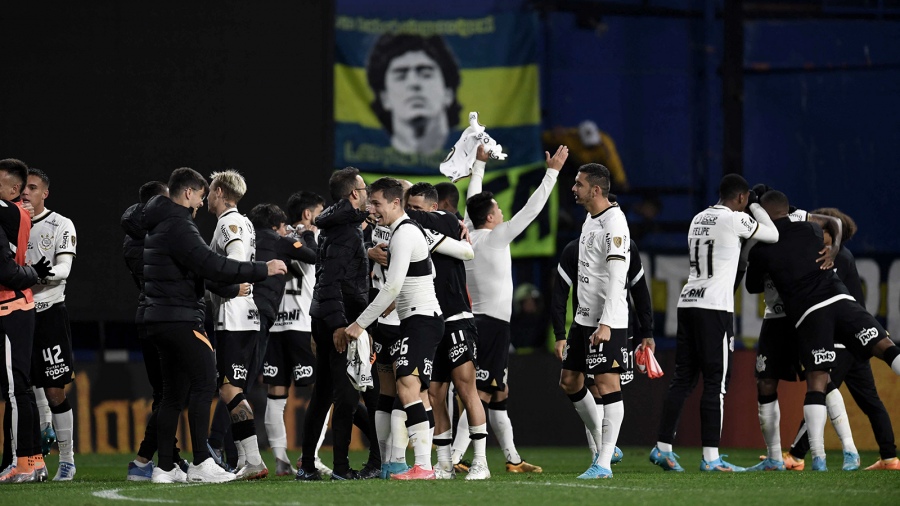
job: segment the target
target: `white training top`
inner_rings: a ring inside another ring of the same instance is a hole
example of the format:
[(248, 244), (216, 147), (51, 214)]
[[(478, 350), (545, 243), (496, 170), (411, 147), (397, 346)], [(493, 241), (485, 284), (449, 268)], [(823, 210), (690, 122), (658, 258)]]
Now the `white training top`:
[[(765, 306), (764, 319), (782, 318), (786, 316), (783, 302), (774, 285), (770, 277), (766, 273), (764, 283), (764, 296)], [(794, 212), (789, 214), (788, 218), (793, 222), (809, 221), (809, 212), (797, 208)]]
[[(236, 207), (226, 211), (219, 217), (210, 247), (219, 254), (228, 256), (229, 245), (232, 250), (236, 247), (243, 252), (239, 258), (229, 257), (239, 261), (253, 261), (255, 257), (256, 237), (254, 228), (249, 219), (239, 213)], [(260, 322), (258, 310), (252, 296), (252, 292), (246, 296), (224, 299), (214, 294), (210, 294), (216, 318), (216, 330), (241, 331), (259, 330)], [(231, 244), (238, 242), (242, 244)]]
[(69, 219), (55, 212), (46, 209), (33, 218), (26, 256), (26, 263), (35, 265), (43, 256), (50, 262), (54, 275), (40, 279), (38, 283), (32, 287), (36, 312), (42, 312), (54, 304), (65, 301), (65, 289), (66, 281), (71, 269), (71, 265), (76, 253), (76, 234), (73, 222)]
[[(275, 321), (269, 332), (299, 331), (311, 333), (311, 318), (309, 314), (315, 282), (315, 264), (311, 264), (294, 260), (291, 266), (302, 274), (300, 278), (290, 275), (290, 270), (285, 286), (285, 292), (278, 310)], [(302, 229), (295, 229), (288, 226), (288, 237), (300, 241)], [(318, 241), (319, 231), (315, 230), (315, 237)]]
[[(356, 321), (364, 329), (371, 325), (396, 298), (396, 309), (401, 320), (417, 315), (436, 316), (442, 315), (435, 291), (433, 279), (434, 267), (431, 261), (428, 242), (421, 228), (405, 213), (390, 225), (391, 238), (389, 244), (389, 263), (384, 284), (378, 294)], [(411, 223), (401, 226), (408, 219)]]
[(601, 323), (615, 329), (625, 329), (628, 325), (628, 311), (627, 294), (625, 287), (630, 260), (630, 233), (625, 216), (617, 204), (596, 215), (586, 217), (579, 240), (578, 267), (578, 306), (576, 311), (575, 322), (582, 326), (594, 328)]
[(697, 214), (692, 220), (688, 236), (690, 264), (689, 278), (680, 295), (677, 308), (700, 308), (734, 312), (734, 284), (741, 252), (741, 241), (753, 237), (762, 242), (777, 243), (778, 233), (765, 211), (757, 204), (751, 204), (752, 212), (760, 221), (743, 212), (736, 212), (723, 205), (715, 205)]
[[(474, 259), (465, 262), (467, 284), (472, 301), (473, 313), (487, 315), (506, 322), (510, 322), (513, 299), (512, 266), (510, 243), (531, 224), (543, 208), (557, 180), (559, 171), (548, 169), (541, 183), (525, 204), (523, 208), (510, 219), (498, 225), (492, 230), (484, 228), (476, 230), (467, 212), (465, 218), (475, 255)], [(485, 162), (476, 161), (467, 193), (467, 198), (482, 192)]]

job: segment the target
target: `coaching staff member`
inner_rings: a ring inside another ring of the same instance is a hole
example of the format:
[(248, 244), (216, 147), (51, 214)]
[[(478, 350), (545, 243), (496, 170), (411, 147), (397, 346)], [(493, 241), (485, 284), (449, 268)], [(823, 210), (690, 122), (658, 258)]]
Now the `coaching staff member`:
[[(206, 279), (227, 283), (258, 282), (271, 275), (284, 274), (287, 267), (279, 260), (263, 262), (239, 262), (213, 252), (202, 239), (193, 220), (198, 209), (203, 206), (208, 184), (202, 175), (188, 167), (174, 170), (168, 183), (170, 198), (155, 196), (148, 202), (143, 211), (144, 223), (148, 230), (144, 251), (144, 267), (146, 306), (144, 316), (148, 338), (154, 340), (159, 349), (163, 379), (163, 397), (158, 415), (158, 444), (159, 464), (153, 473), (153, 482), (163, 483), (188, 480), (199, 482), (228, 481), (234, 477), (217, 466), (210, 457), (205, 443), (208, 435), (210, 405), (216, 390), (215, 352), (205, 334), (203, 325), (205, 313), (204, 296)], [(175, 466), (172, 453), (178, 417), (187, 391), (189, 391), (189, 421), (193, 445), (194, 465), (190, 466), (186, 478)]]

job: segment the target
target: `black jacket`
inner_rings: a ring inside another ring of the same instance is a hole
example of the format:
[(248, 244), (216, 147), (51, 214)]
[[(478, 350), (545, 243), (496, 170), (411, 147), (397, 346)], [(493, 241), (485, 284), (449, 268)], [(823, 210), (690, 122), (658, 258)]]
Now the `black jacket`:
[(144, 323), (179, 322), (193, 322), (202, 327), (205, 313), (204, 295), (205, 291), (204, 278), (225, 283), (259, 282), (267, 278), (267, 265), (263, 262), (241, 262), (230, 259), (211, 250), (203, 240), (193, 220), (189, 209), (175, 203), (165, 196), (154, 196), (143, 209), (143, 223), (147, 229), (143, 254), (143, 269), (146, 309), (144, 315)]
[[(434, 254), (434, 250), (438, 247), (439, 243), (429, 244), (429, 250), (435, 270), (434, 285), (441, 288), (435, 292), (444, 318), (448, 318), (463, 312), (472, 312), (469, 300), (466, 284), (466, 274), (464, 261), (441, 254)], [(442, 234), (452, 239), (459, 239), (461, 230), (459, 220), (453, 215), (442, 211), (426, 212), (407, 209), (407, 215), (422, 226)]]
[(121, 218), (120, 223), (126, 234), (123, 243), (123, 253), (125, 262), (139, 291), (137, 312), (135, 318), (135, 323), (141, 325), (143, 321), (145, 306), (143, 267), (144, 263), (143, 258), (144, 242), (147, 232), (143, 224), (143, 204), (138, 203), (131, 206), (125, 211)]
[(365, 308), (368, 303), (368, 261), (363, 239), (361, 225), (368, 213), (354, 208), (348, 200), (343, 199), (324, 210), (317, 218), (315, 224), (320, 230), (316, 263), (316, 280), (310, 312), (311, 317), (323, 320), (330, 329), (347, 326), (349, 320), (355, 319)]
[[(290, 269), (291, 261), (296, 260), (310, 264), (315, 264), (317, 250), (314, 233), (310, 231), (304, 231), (299, 242), (291, 237), (283, 237), (270, 228), (262, 229), (256, 227), (256, 260), (265, 262), (275, 259), (282, 260)], [(259, 311), (267, 318), (269, 325), (274, 323), (278, 309), (285, 291), (286, 279), (285, 275), (279, 275), (270, 276), (254, 285), (253, 297)]]

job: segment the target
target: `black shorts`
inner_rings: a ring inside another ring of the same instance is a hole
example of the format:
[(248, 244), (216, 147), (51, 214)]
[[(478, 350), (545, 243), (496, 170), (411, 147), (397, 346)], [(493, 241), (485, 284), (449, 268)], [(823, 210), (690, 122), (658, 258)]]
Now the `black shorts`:
[(393, 374), (393, 363), (399, 351), (401, 335), (399, 325), (390, 325), (378, 323), (372, 328), (373, 346), (376, 356), (376, 370), (382, 372), (387, 372)]
[(311, 348), (311, 333), (300, 331), (282, 331), (280, 332), (269, 333), (269, 340), (263, 368), (264, 383), (268, 385), (289, 387), (292, 380), (295, 386), (306, 386), (315, 383), (315, 357)]
[(216, 334), (217, 342), (216, 353), (217, 385), (229, 384), (242, 389), (246, 388), (248, 373), (252, 366), (258, 340), (260, 335), (260, 331), (236, 331), (218, 330)]
[(402, 320), (400, 326), (401, 340), (396, 344), (397, 352), (394, 364), (394, 371), (397, 378), (409, 376), (416, 376), (420, 379), (422, 391), (427, 389), (430, 383), (435, 353), (443, 335), (444, 323), (440, 316), (434, 316), (414, 315)]
[(510, 323), (482, 314), (478, 314), (474, 316), (477, 329), (477, 342), (478, 360), (476, 364), (476, 384), (477, 390), (488, 393), (492, 393), (505, 390), (507, 381), (509, 356), (510, 336)]
[(74, 366), (71, 335), (67, 312), (64, 302), (59, 302), (40, 312), (35, 314), (35, 326), (32, 353), (31, 379), (34, 386), (39, 387), (52, 387), (61, 388), (74, 380)]
[(563, 354), (563, 369), (595, 375), (612, 372), (623, 373), (630, 358), (627, 337), (627, 328), (611, 329), (610, 341), (591, 346), (590, 337), (597, 328), (582, 326), (574, 322), (570, 329)]
[(789, 317), (763, 319), (759, 338), (756, 365), (756, 377), (760, 379), (772, 379), (790, 381), (804, 380), (803, 370), (799, 357), (799, 342), (798, 333)]
[(834, 351), (834, 342), (841, 342), (853, 356), (860, 360), (868, 360), (872, 355), (872, 349), (883, 338), (889, 337), (887, 333), (878, 321), (864, 308), (854, 300), (842, 299), (809, 313), (797, 328), (800, 343), (799, 350), (801, 362), (806, 370), (829, 370), (835, 366), (836, 355)]
[(434, 359), (434, 364), (432, 378), (434, 382), (445, 383), (450, 382), (452, 370), (468, 362), (476, 363), (476, 355), (477, 329), (473, 319), (463, 319), (449, 322), (445, 322), (443, 338), (438, 346)]

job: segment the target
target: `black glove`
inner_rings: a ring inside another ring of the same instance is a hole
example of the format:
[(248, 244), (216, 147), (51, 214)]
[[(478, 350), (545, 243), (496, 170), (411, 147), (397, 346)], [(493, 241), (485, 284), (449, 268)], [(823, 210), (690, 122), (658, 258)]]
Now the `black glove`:
[(750, 210), (750, 205), (759, 203), (759, 197), (755, 191), (751, 189), (748, 196), (748, 201), (746, 210), (749, 212)]
[(54, 272), (52, 271), (50, 262), (45, 257), (41, 257), (41, 259), (36, 263), (32, 265), (37, 274), (39, 278), (43, 279), (54, 275)]
[(774, 190), (766, 184), (760, 183), (752, 187), (751, 191), (755, 193), (758, 199), (761, 199), (765, 193)]

